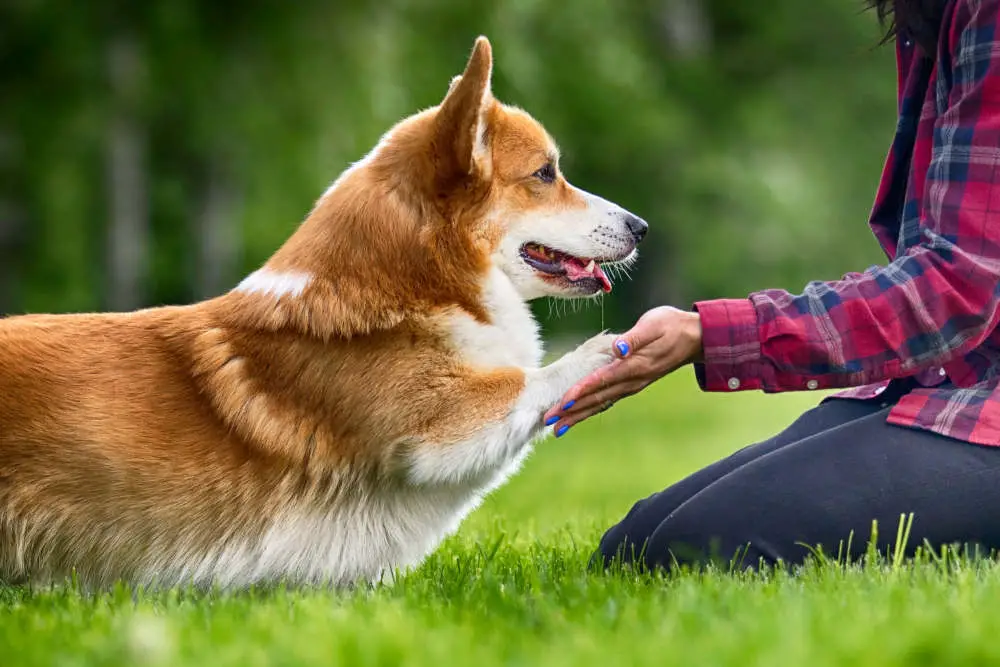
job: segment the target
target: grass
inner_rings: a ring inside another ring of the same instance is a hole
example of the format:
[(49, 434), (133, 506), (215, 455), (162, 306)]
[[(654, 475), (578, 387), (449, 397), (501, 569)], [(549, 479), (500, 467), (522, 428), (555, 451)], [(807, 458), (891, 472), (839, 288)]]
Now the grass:
[(69, 587), (48, 591), (0, 590), (0, 665), (432, 665), (652, 665), (974, 665), (1000, 661), (1000, 567), (986, 563), (929, 560), (915, 565), (850, 568), (818, 565), (795, 577), (784, 575), (686, 574), (667, 579), (586, 573), (586, 561), (602, 530), (626, 512), (632, 502), (744, 444), (770, 435), (818, 400), (816, 394), (715, 396), (698, 393), (690, 375), (682, 372), (557, 440), (545, 441), (518, 477), (494, 494), (426, 564), (392, 588), (338, 595), (327, 591), (280, 590), (238, 595), (199, 594), (187, 591), (135, 595), (125, 589), (85, 598)]

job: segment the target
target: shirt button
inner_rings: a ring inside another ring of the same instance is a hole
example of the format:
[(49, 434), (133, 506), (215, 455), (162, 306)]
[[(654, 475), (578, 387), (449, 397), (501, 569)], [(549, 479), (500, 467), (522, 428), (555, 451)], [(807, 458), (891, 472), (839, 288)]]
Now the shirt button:
[(728, 385), (729, 389), (734, 390), (738, 389), (740, 385), (740, 381), (737, 377), (733, 377), (728, 380)]
[(939, 375), (943, 377), (946, 376), (946, 371), (944, 368), (940, 368), (942, 369), (939, 369)]
[(818, 383), (817, 381), (813, 379), (814, 380), (809, 380), (806, 385), (809, 390), (813, 390), (817, 388), (818, 387)]

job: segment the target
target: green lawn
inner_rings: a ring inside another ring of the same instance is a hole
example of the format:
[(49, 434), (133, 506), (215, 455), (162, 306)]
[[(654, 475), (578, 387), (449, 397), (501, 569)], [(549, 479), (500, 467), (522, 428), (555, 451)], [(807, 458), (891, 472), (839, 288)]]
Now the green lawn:
[(667, 580), (586, 573), (585, 563), (604, 526), (620, 517), (635, 500), (746, 443), (773, 433), (818, 399), (817, 395), (704, 395), (686, 371), (560, 438), (544, 442), (519, 475), (486, 502), (427, 564), (391, 589), (340, 596), (326, 591), (282, 591), (225, 597), (179, 592), (134, 598), (126, 589), (89, 599), (68, 590), (31, 594), (22, 590), (0, 590), (0, 665), (397, 665), (721, 665), (748, 666), (893, 665), (980, 665), (1000, 660), (1000, 567), (965, 563), (860, 569), (817, 567), (800, 576), (686, 575)]

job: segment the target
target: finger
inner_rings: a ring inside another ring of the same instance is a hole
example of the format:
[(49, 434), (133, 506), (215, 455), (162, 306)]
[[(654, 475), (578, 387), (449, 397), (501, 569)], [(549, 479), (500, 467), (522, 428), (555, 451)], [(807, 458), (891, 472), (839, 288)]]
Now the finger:
[(630, 380), (605, 387), (583, 397), (570, 409), (562, 412), (560, 423), (570, 420), (579, 421), (579, 415), (586, 412), (602, 411), (618, 401), (639, 391), (647, 385), (644, 380), (630, 379)]
[(570, 415), (564, 415), (553, 427), (553, 431), (556, 437), (562, 437), (572, 427), (582, 422), (608, 410), (615, 404), (609, 403), (604, 405), (593, 406), (581, 411), (576, 411)]
[(613, 343), (613, 352), (620, 358), (625, 358), (658, 338), (661, 334), (660, 328), (655, 319), (645, 319), (641, 318), (630, 330), (618, 336)]
[(552, 407), (545, 413), (544, 418), (546, 425), (551, 425), (561, 414), (578, 407), (581, 401), (593, 403), (588, 397), (597, 392), (622, 383), (638, 381), (636, 377), (641, 371), (635, 367), (640, 363), (631, 359), (626, 360), (618, 359), (590, 374), (567, 391), (556, 405)]
[(628, 377), (629, 373), (618, 369), (627, 363), (622, 360), (616, 360), (593, 372), (568, 390), (560, 399), (558, 403), (550, 408), (544, 415), (544, 419), (547, 424), (561, 413), (572, 408), (580, 399), (589, 393), (622, 381)]
[(574, 385), (564, 396), (566, 400), (562, 402), (563, 407), (571, 401), (577, 401), (588, 394), (603, 388), (629, 380), (637, 373), (636, 364), (630, 359), (617, 359), (598, 369)]
[(646, 368), (644, 362), (636, 357), (625, 359), (619, 359), (600, 369), (575, 385), (568, 393), (576, 402), (594, 393), (615, 385), (636, 381), (642, 376), (646, 374)]
[(553, 431), (556, 437), (562, 437), (572, 427), (584, 421), (609, 410), (613, 406), (613, 402), (605, 405), (592, 406), (586, 409), (580, 411), (576, 411), (570, 415), (563, 415), (557, 424), (553, 426)]
[(643, 381), (630, 381), (612, 386), (584, 398), (581, 403), (570, 411), (565, 412), (552, 427), (557, 437), (564, 435), (569, 428), (589, 418), (609, 409), (622, 399), (635, 394), (642, 390), (645, 385)]

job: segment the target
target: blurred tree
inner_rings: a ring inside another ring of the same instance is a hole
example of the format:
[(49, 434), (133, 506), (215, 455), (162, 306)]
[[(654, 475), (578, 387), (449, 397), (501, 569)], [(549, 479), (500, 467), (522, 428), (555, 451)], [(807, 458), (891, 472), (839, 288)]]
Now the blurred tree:
[(121, 26), (114, 29), (107, 39), (107, 56), (109, 99), (106, 158), (107, 162), (106, 182), (108, 205), (106, 306), (113, 310), (125, 311), (138, 308), (146, 302), (145, 280), (149, 251), (149, 204), (147, 191), (146, 128), (140, 109), (145, 75), (145, 62), (132, 28)]
[(895, 102), (891, 50), (874, 48), (880, 34), (873, 17), (849, 0), (771, 0), (766, 8), (735, 0), (583, 0), (563, 4), (529, 0), (400, 0), (278, 3), (272, 0), (247, 0), (239, 8), (191, 0), (67, 3), (50, 0), (7, 0), (0, 7), (0, 279), (0, 308), (10, 311), (75, 310), (188, 301), (222, 292), (264, 260), (295, 227), (330, 181), (351, 162), (361, 157), (396, 119), (438, 102), (478, 34), (489, 34), (496, 54), (495, 91), (500, 99), (526, 108), (543, 122), (563, 147), (565, 172), (576, 184), (626, 205), (653, 225), (631, 283), (621, 285), (600, 309), (546, 323), (551, 331), (625, 326), (646, 307), (778, 286), (798, 289), (809, 279), (834, 277), (882, 259), (864, 224), (894, 120)]

